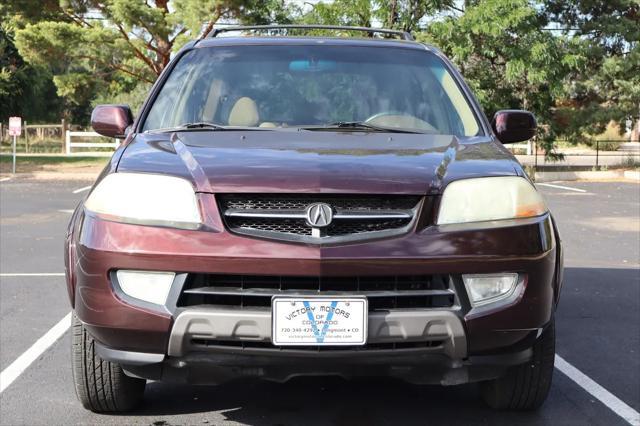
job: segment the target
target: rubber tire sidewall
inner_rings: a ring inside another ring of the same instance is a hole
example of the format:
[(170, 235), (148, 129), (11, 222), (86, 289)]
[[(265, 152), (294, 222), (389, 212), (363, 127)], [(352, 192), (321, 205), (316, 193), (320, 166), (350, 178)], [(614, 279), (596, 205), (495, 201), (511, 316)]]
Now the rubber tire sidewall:
[(506, 374), (500, 378), (482, 383), (481, 390), (484, 401), (492, 408), (503, 410), (534, 410), (540, 407), (547, 398), (551, 385), (554, 368), (555, 352), (555, 324), (553, 318), (532, 348), (533, 352), (531, 360), (527, 363), (509, 368)]
[(146, 380), (127, 376), (120, 365), (101, 359), (96, 353), (94, 340), (84, 327), (79, 319), (73, 314), (72, 321), (72, 369), (74, 385), (77, 397), (85, 408), (94, 412), (107, 413), (125, 412), (134, 409), (141, 402), (146, 384)]

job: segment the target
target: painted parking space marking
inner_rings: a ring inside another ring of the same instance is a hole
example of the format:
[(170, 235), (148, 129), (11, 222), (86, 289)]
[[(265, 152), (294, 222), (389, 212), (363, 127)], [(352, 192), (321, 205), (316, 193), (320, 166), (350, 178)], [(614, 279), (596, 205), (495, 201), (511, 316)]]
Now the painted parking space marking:
[(9, 386), (36, 360), (51, 346), (70, 328), (71, 322), (71, 312), (70, 312), (40, 338), (28, 349), (6, 368), (0, 374), (0, 394)]
[(8, 177), (3, 177), (5, 178), (0, 178), (0, 182), (4, 182), (9, 180), (12, 178)]
[(63, 273), (0, 273), (0, 277), (44, 277), (61, 276), (65, 276), (65, 274)]
[(61, 209), (57, 211), (59, 212), (71, 214), (75, 211), (72, 209)]
[(91, 189), (92, 186), (90, 185), (85, 187), (84, 187), (73, 190), (72, 193), (75, 194), (83, 192), (88, 190)]
[(538, 183), (535, 185), (540, 186), (550, 187), (553, 188), (566, 190), (573, 191), (583, 193), (587, 193), (588, 191), (583, 189), (570, 187), (559, 185), (552, 184), (548, 183)]
[[(622, 401), (614, 395), (556, 354), (555, 359), (555, 367), (584, 390), (597, 399), (609, 409), (633, 426), (640, 426), (640, 413)], [(12, 363), (0, 373), (0, 393), (10, 386), (25, 370), (63, 336), (66, 331), (70, 328), (72, 312), (68, 312), (64, 317)]]
[(583, 389), (602, 403), (608, 408), (626, 421), (631, 425), (636, 426), (640, 426), (640, 413), (619, 399), (597, 383), (566, 361), (560, 356), (555, 354), (555, 367)]

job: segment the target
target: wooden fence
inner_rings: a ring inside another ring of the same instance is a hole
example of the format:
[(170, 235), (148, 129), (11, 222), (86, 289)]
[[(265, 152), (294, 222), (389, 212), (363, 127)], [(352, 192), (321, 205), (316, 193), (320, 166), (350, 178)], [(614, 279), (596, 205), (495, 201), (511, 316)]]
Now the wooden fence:
[(80, 138), (84, 140), (95, 138), (104, 138), (104, 137), (95, 132), (71, 131), (66, 131), (65, 144), (65, 152), (67, 155), (76, 154), (84, 156), (112, 156), (113, 151), (85, 151), (77, 153), (72, 152), (72, 148), (113, 148), (114, 151), (119, 147), (120, 143), (119, 139), (113, 139), (113, 141), (108, 143), (94, 142), (74, 142), (73, 138)]
[[(24, 145), (24, 151), (28, 153), (35, 145), (45, 142), (50, 143), (55, 142), (59, 142), (59, 152), (64, 152), (66, 132), (71, 129), (79, 129), (80, 126), (68, 124), (64, 119), (58, 124), (28, 124), (25, 120), (23, 123), (21, 136), (18, 139), (18, 144)], [(11, 143), (8, 126), (4, 123), (0, 123), (0, 143)]]

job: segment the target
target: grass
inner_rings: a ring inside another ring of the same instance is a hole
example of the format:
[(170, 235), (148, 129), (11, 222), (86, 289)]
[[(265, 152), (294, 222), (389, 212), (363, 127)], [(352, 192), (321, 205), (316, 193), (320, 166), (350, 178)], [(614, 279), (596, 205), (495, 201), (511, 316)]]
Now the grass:
[[(16, 168), (18, 173), (42, 171), (59, 172), (96, 172), (103, 168), (109, 161), (109, 157), (83, 157), (79, 156), (67, 157), (48, 157), (31, 156), (27, 157), (17, 157)], [(10, 173), (12, 165), (12, 157), (8, 155), (2, 155), (0, 158), (0, 173)]]
[[(64, 149), (64, 143), (59, 140), (35, 140), (30, 142), (28, 152), (31, 153), (61, 153)], [(3, 141), (0, 145), (0, 151), (3, 153), (12, 153), (12, 142), (10, 139)], [(16, 146), (16, 151), (19, 153), (23, 153), (27, 152), (26, 145), (24, 138), (18, 138)]]

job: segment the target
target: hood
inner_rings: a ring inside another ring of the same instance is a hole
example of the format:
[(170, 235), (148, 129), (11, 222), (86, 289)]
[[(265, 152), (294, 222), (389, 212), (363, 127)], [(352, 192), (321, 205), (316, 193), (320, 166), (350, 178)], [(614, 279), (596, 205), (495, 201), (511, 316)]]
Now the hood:
[(230, 193), (357, 193), (380, 194), (439, 194), (449, 181), (463, 178), (496, 175), (515, 175), (521, 168), (512, 155), (499, 143), (490, 138), (482, 137), (459, 139), (453, 136), (418, 134), (395, 134), (354, 132), (292, 131), (257, 130), (253, 131), (186, 132), (137, 135), (123, 152), (117, 171), (160, 173), (180, 176), (192, 181), (199, 192)]

